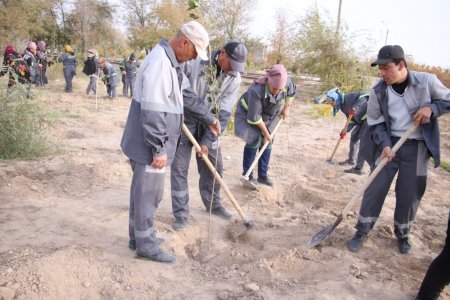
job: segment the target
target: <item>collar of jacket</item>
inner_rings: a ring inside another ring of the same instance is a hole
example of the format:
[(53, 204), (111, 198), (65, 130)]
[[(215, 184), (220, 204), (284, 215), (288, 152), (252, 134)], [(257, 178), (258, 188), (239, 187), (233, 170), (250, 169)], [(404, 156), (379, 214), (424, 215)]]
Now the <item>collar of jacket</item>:
[(169, 44), (167, 40), (161, 39), (159, 44), (164, 50), (169, 59), (170, 60), (173, 67), (176, 68), (180, 67), (181, 64), (177, 61), (175, 54), (175, 53), (172, 48)]
[[(209, 65), (213, 63), (214, 63), (217, 69), (217, 72), (218, 76), (222, 73), (222, 69), (220, 67), (217, 62), (218, 57), (220, 53), (220, 49), (218, 50), (216, 50), (211, 53), (211, 59), (208, 61), (203, 61), (202, 59), (201, 64), (204, 65)], [(226, 73), (226, 74), (230, 76), (236, 77), (238, 72), (232, 70)]]

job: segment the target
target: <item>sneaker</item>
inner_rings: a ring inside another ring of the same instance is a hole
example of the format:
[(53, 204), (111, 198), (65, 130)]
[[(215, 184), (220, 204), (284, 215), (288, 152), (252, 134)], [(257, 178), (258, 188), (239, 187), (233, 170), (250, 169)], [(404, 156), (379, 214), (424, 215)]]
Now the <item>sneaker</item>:
[[(129, 249), (134, 251), (135, 249), (136, 251), (136, 241), (134, 240), (130, 240), (128, 245)], [(157, 244), (160, 245), (166, 240), (163, 238), (157, 237), (156, 240)]]
[(243, 186), (253, 190), (257, 190), (258, 183), (256, 179), (252, 178), (251, 178), (248, 180), (241, 178), (241, 182), (243, 185)]
[(179, 231), (185, 229), (188, 223), (187, 219), (184, 219), (176, 218), (175, 222), (172, 226), (174, 230)]
[(345, 169), (344, 172), (347, 173), (351, 174), (362, 175), (363, 173), (361, 169), (353, 168), (349, 168), (351, 169)]
[(171, 254), (167, 253), (160, 249), (157, 253), (147, 257), (141, 256), (138, 255), (137, 258), (142, 259), (146, 259), (157, 262), (166, 263), (174, 263), (176, 260), (175, 256)]
[[(224, 207), (220, 206), (219, 207), (213, 208), (211, 211), (211, 213), (217, 216), (221, 217), (225, 219), (230, 219), (232, 216), (229, 212), (224, 209)], [(209, 212), (208, 208), (207, 207), (206, 211)]]
[(350, 241), (348, 243), (348, 250), (355, 253), (359, 251), (362, 247), (364, 242), (367, 238), (367, 234), (359, 231), (357, 231)]
[(348, 165), (352, 165), (352, 167), (355, 163), (354, 161), (347, 159), (346, 160), (339, 162), (338, 163), (338, 164), (343, 166)]
[(268, 186), (273, 186), (274, 184), (272, 180), (267, 177), (258, 177), (257, 182)]
[(412, 247), (410, 239), (407, 237), (403, 238), (399, 238), (398, 240), (398, 244), (399, 250), (401, 254), (408, 254), (412, 253)]

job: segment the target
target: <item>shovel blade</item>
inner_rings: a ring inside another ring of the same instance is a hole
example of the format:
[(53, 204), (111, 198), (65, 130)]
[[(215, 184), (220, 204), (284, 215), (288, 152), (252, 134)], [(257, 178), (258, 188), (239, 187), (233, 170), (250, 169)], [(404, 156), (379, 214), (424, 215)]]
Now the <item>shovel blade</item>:
[(342, 222), (343, 218), (342, 213), (336, 220), (333, 224), (329, 225), (317, 233), (309, 240), (308, 245), (310, 248), (314, 247), (318, 245), (329, 237), (336, 227)]
[(333, 231), (335, 227), (333, 225), (335, 224), (330, 224), (332, 225), (329, 225), (317, 233), (309, 240), (308, 245), (311, 249), (312, 248), (318, 245), (328, 238)]
[(240, 180), (242, 184), (245, 188), (248, 188), (253, 190), (257, 190), (257, 185), (256, 185), (252, 182), (249, 180), (244, 179), (246, 178), (241, 178)]

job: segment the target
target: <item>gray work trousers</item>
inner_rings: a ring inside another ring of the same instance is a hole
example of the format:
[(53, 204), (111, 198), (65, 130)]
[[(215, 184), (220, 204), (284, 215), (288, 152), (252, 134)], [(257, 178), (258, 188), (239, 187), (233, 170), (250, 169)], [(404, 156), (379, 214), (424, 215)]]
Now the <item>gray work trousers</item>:
[(107, 90), (107, 94), (110, 99), (115, 99), (117, 94), (116, 95), (116, 91), (117, 85), (111, 85), (110, 83), (106, 83)]
[(133, 76), (129, 77), (125, 76), (122, 81), (123, 83), (123, 91), (122, 95), (125, 97), (129, 96), (128, 95), (128, 90), (130, 90), (130, 95), (132, 99), (133, 95), (133, 88), (136, 78), (136, 76)]
[[(171, 168), (171, 185), (172, 207), (173, 214), (176, 219), (187, 220), (189, 215), (189, 204), (188, 177), (188, 173), (192, 150), (193, 145), (189, 142), (182, 141), (179, 145), (173, 162)], [(211, 196), (213, 192), (212, 207), (213, 209), (221, 206), (220, 195), (220, 184), (214, 179), (214, 175), (209, 169), (205, 162), (200, 157), (196, 156), (197, 162), (197, 168), (200, 176), (199, 181), (199, 185), (200, 195), (204, 205), (209, 210), (211, 203)], [(217, 163), (216, 170), (222, 177), (223, 171), (223, 165), (220, 145), (219, 147), (215, 149), (209, 148), (208, 155), (210, 162), (214, 165), (216, 165), (216, 156), (217, 158)]]
[(348, 157), (349, 161), (355, 161), (356, 157), (356, 163), (355, 168), (361, 170), (363, 169), (365, 160), (364, 153), (365, 152), (361, 150), (366, 146), (362, 144), (367, 140), (363, 138), (367, 133), (369, 135), (367, 122), (365, 122), (360, 125), (355, 125), (351, 132), (351, 135), (349, 149), (349, 155)]
[(130, 162), (133, 174), (130, 192), (129, 232), (130, 241), (136, 241), (136, 251), (138, 256), (148, 257), (155, 254), (159, 251), (159, 246), (157, 242), (153, 222), (155, 214), (159, 204), (162, 199), (164, 190), (165, 168), (161, 169), (156, 169), (148, 165), (142, 164), (131, 160)]
[(92, 90), (95, 95), (96, 93), (96, 85), (97, 79), (96, 74), (94, 74), (89, 76), (89, 83), (86, 90), (86, 94), (89, 94), (91, 90)]
[[(426, 189), (427, 173), (427, 166), (429, 158), (429, 153), (424, 142), (415, 140), (407, 140), (397, 152), (395, 158), (384, 167), (364, 193), (357, 224), (355, 228), (360, 232), (367, 233), (373, 228), (378, 218), (391, 184), (396, 174), (398, 173), (395, 189), (396, 203), (394, 214), (394, 232), (397, 238), (404, 238), (409, 235), (411, 226), (415, 218), (420, 201)], [(397, 142), (398, 138), (392, 138), (393, 142)]]
[(63, 67), (63, 72), (65, 80), (66, 85), (65, 86), (65, 92), (71, 92), (73, 91), (72, 82), (74, 75), (76, 75), (76, 66), (74, 65), (67, 65)]

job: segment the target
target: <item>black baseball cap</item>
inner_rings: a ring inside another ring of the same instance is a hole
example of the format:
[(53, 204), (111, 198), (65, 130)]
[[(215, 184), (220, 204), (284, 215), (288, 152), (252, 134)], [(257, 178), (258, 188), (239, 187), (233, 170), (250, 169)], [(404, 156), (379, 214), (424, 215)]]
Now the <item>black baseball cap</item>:
[(227, 43), (224, 47), (225, 51), (229, 57), (230, 59), (230, 64), (233, 71), (243, 71), (245, 67), (245, 62), (247, 54), (247, 50), (245, 46), (240, 42), (238, 40), (232, 39), (227, 42)]
[(375, 62), (371, 63), (372, 68), (373, 67), (377, 65), (389, 63), (395, 59), (405, 59), (404, 52), (401, 46), (397, 45), (387, 45), (385, 46), (384, 46), (379, 50), (377, 59)]

